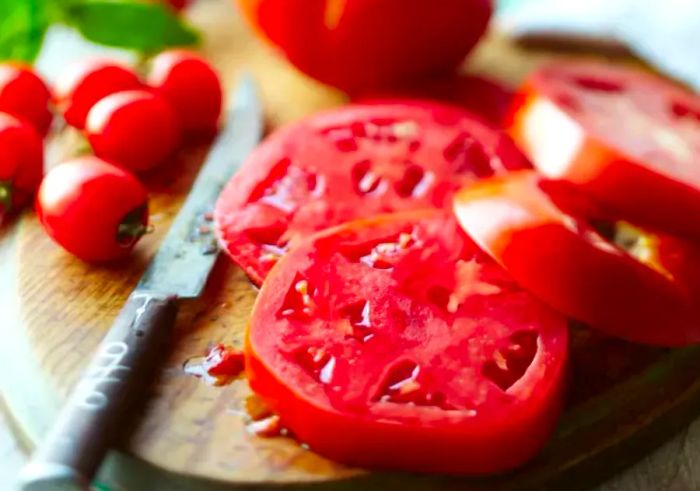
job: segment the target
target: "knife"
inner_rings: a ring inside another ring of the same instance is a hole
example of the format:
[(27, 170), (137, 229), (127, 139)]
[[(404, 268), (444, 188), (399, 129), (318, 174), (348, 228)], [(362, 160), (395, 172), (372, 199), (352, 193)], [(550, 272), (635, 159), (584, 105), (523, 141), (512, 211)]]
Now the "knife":
[(166, 352), (173, 330), (178, 309), (178, 300), (198, 298), (220, 251), (208, 225), (215, 202), (224, 185), (259, 141), (263, 132), (263, 116), (254, 80), (246, 74), (238, 86), (229, 108), (224, 128), (213, 145), (186, 200), (159, 249), (98, 349), (93, 359), (77, 384), (46, 439), (20, 474), (20, 484), (23, 491), (59, 491), (87, 490), (108, 451), (118, 440), (138, 405), (140, 397), (158, 373), (160, 354)]

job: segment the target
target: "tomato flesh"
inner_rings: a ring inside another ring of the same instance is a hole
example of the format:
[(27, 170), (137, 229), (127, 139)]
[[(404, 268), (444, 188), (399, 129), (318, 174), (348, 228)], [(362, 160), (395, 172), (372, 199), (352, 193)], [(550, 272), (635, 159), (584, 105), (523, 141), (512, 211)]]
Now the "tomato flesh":
[(321, 229), (357, 218), (395, 211), (450, 206), (452, 194), (460, 187), (479, 178), (502, 174), (512, 169), (529, 168), (529, 164), (506, 136), (476, 120), (460, 109), (434, 104), (402, 101), (391, 103), (350, 106), (318, 115), (278, 131), (267, 139), (247, 160), (222, 193), (216, 208), (215, 218), (222, 248), (242, 267), (256, 283), (260, 283), (277, 260), (302, 237)]
[(246, 364), (252, 388), (265, 400), (292, 432), (312, 449), (337, 461), (359, 466), (461, 474), (494, 473), (517, 467), (537, 453), (549, 437), (559, 414), (567, 350), (567, 322), (514, 284), (508, 275), (468, 239), (448, 213), (435, 210), (387, 215), (342, 225), (313, 236), (283, 258), (263, 285), (255, 306), (247, 337)]
[(519, 283), (556, 309), (610, 335), (641, 343), (665, 346), (683, 345), (700, 341), (700, 311), (698, 304), (700, 289), (700, 249), (694, 244), (669, 236), (640, 230), (630, 235), (630, 225), (608, 222), (615, 232), (615, 241), (605, 237), (595, 226), (605, 214), (575, 188), (565, 183), (549, 181), (530, 171), (523, 171), (504, 178), (496, 178), (477, 183), (459, 193), (455, 200), (455, 212), (463, 228), (477, 243), (509, 271)]
[(572, 62), (548, 65), (533, 73), (518, 94), (508, 122), (513, 137), (541, 172), (551, 178), (562, 179), (576, 184), (585, 192), (617, 214), (636, 223), (696, 239), (700, 239), (700, 224), (688, 218), (700, 213), (700, 97), (650, 74), (624, 68), (591, 63)]

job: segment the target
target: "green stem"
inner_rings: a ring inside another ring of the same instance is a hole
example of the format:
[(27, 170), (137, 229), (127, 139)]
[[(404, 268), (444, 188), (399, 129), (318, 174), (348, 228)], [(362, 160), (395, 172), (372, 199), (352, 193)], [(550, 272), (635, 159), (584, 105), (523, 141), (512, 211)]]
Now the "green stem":
[(150, 231), (147, 223), (147, 205), (142, 205), (128, 213), (122, 220), (118, 227), (117, 234), (117, 242), (124, 247), (129, 247), (133, 245), (145, 234)]
[(12, 207), (12, 183), (8, 181), (0, 181), (0, 207), (6, 212), (10, 211)]

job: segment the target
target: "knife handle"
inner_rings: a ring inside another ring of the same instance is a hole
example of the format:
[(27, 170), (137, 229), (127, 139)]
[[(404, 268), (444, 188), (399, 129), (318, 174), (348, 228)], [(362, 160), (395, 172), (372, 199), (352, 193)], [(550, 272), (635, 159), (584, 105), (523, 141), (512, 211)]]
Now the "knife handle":
[(130, 422), (130, 415), (155, 376), (163, 354), (167, 352), (178, 308), (176, 297), (134, 291), (130, 296), (72, 393), (48, 435), (20, 475), (21, 490), (26, 491), (71, 490), (87, 490), (108, 451), (124, 433)]

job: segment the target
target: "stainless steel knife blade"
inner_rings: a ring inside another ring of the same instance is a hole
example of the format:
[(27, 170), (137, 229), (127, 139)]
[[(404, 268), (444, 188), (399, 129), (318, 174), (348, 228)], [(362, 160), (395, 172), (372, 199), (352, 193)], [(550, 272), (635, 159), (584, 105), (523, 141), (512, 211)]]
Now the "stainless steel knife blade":
[(136, 288), (140, 292), (155, 292), (173, 295), (179, 298), (197, 298), (205, 285), (210, 271), (218, 255), (218, 248), (211, 221), (211, 215), (215, 202), (223, 187), (261, 138), (263, 130), (263, 116), (254, 81), (249, 75), (243, 75), (229, 110), (225, 126), (215, 142), (192, 187), (190, 193), (173, 223), (159, 250), (146, 270)]

